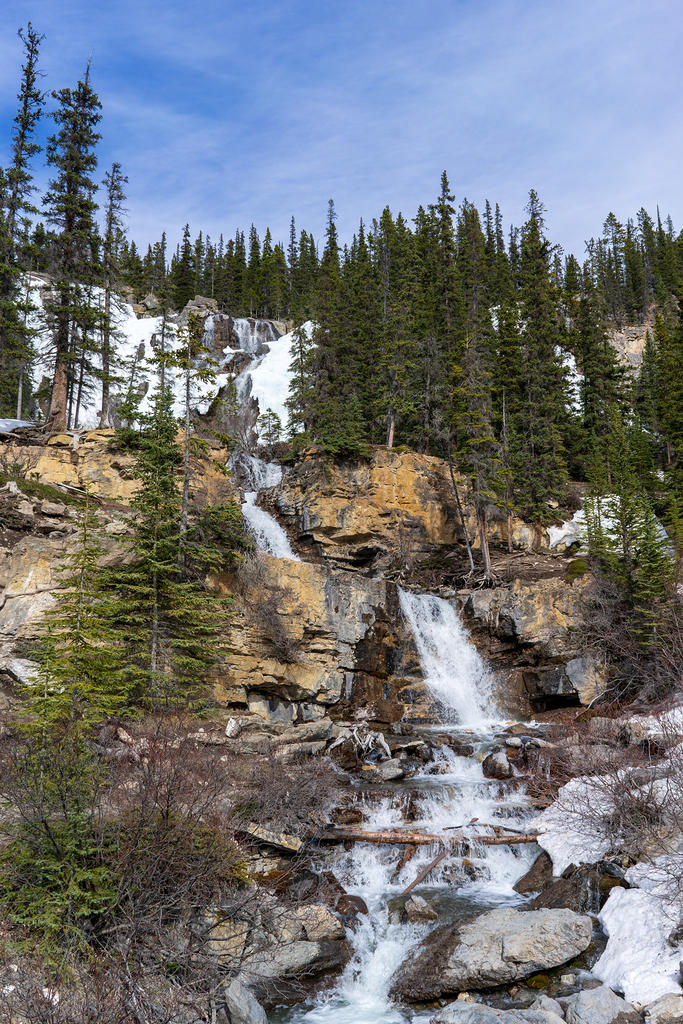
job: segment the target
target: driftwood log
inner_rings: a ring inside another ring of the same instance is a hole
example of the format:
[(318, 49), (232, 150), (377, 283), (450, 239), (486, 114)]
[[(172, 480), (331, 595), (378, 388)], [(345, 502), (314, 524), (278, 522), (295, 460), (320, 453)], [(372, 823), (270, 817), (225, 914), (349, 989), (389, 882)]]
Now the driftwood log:
[(475, 841), (483, 845), (512, 845), (536, 842), (539, 834), (499, 834), (491, 836), (464, 837), (448, 836), (403, 830), (366, 831), (341, 828), (337, 828), (320, 837), (327, 841), (348, 841), (365, 842), (379, 845), (384, 844), (411, 845), (429, 845), (454, 846), (466, 841)]

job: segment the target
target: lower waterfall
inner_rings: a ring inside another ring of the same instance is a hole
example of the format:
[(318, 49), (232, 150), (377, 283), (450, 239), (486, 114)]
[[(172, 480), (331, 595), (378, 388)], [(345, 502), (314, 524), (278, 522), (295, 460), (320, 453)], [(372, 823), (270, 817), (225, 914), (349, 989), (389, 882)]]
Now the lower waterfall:
[[(415, 636), (425, 678), (449, 717), (452, 710), (459, 723), (443, 725), (440, 730), (475, 747), (473, 756), (459, 756), (446, 743), (422, 773), (390, 787), (392, 794), (387, 796), (385, 787), (364, 786), (362, 830), (375, 831), (402, 827), (410, 805), (410, 828), (447, 837), (452, 827), (470, 823), (462, 832), (472, 846), (466, 866), (455, 849), (414, 889), (438, 914), (438, 924), (453, 923), (471, 913), (524, 902), (512, 888), (534, 856), (529, 847), (486, 846), (477, 842), (475, 837), (491, 833), (488, 827), (500, 824), (520, 828), (528, 812), (523, 791), (516, 789), (513, 800), (503, 784), (484, 778), (480, 761), (494, 743), (491, 675), (473, 645), (453, 605), (436, 597), (401, 592), (401, 606)], [(330, 861), (321, 859), (320, 868), (331, 869), (346, 891), (363, 899), (368, 909), (347, 932), (353, 956), (332, 991), (313, 1004), (274, 1011), (270, 1021), (295, 1024), (427, 1024), (435, 1010), (416, 1011), (396, 1004), (389, 998), (392, 976), (411, 950), (435, 925), (405, 922), (400, 916), (401, 893), (434, 858), (440, 847), (422, 845), (397, 875), (396, 870), (402, 853), (394, 846), (357, 842), (348, 850), (339, 849)]]
[(496, 715), (493, 696), (494, 680), (478, 651), (471, 641), (454, 605), (434, 595), (413, 593), (399, 588), (401, 608), (413, 634), (418, 650), (425, 683), (443, 707), (448, 717), (453, 717), (461, 727), (484, 729), (500, 716)]

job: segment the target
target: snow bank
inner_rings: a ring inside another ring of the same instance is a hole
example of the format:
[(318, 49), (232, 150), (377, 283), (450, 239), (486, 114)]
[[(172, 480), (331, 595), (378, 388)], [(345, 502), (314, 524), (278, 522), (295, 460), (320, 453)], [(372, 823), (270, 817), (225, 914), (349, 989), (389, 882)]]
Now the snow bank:
[[(269, 407), (279, 415), (284, 428), (288, 419), (285, 403), (288, 396), (293, 332), (276, 339), (271, 322), (237, 317), (233, 322), (233, 330), (242, 351), (253, 358), (237, 380), (238, 394), (249, 395), (257, 399), (261, 414)], [(113, 318), (116, 333), (114, 371), (120, 380), (112, 386), (112, 395), (125, 395), (130, 382), (130, 366), (135, 359), (138, 367), (137, 385), (145, 392), (140, 403), (140, 413), (148, 413), (157, 378), (156, 368), (150, 360), (153, 355), (152, 338), (160, 333), (162, 318), (158, 316), (138, 318), (130, 304), (117, 297), (114, 303)], [(37, 332), (35, 344), (37, 355), (32, 371), (34, 389), (43, 381), (52, 379), (54, 367), (54, 353), (51, 330), (46, 318), (43, 303), (45, 280), (32, 276), (29, 280), (30, 297), (35, 307), (30, 323)], [(224, 364), (217, 369), (215, 382), (196, 382), (191, 399), (192, 408), (205, 414), (219, 390), (231, 376), (230, 359), (238, 350), (226, 348)], [(101, 391), (99, 382), (90, 382), (81, 399), (77, 428), (90, 429), (98, 426)], [(174, 394), (174, 416), (184, 416), (184, 378), (181, 371), (170, 371)], [(104, 303), (104, 290), (95, 288), (91, 293), (93, 303), (102, 307)], [(215, 315), (209, 315), (206, 322), (207, 336), (213, 333)], [(169, 335), (170, 350), (178, 349), (178, 342), (173, 328)], [(311, 336), (314, 324), (308, 322), (303, 325), (307, 338)]]
[[(290, 366), (293, 356), (294, 330), (276, 340), (268, 342), (269, 351), (243, 372), (237, 382), (238, 394), (240, 393), (240, 378), (249, 378), (251, 383), (250, 395), (258, 401), (259, 411), (262, 415), (269, 408), (278, 415), (284, 429), (288, 422), (288, 411), (286, 405), (291, 377)], [(314, 322), (306, 321), (301, 327), (309, 340), (314, 330)]]
[(658, 896), (641, 888), (625, 889), (618, 887), (613, 889), (599, 917), (601, 923), (608, 936), (608, 942), (603, 954), (593, 969), (595, 975), (612, 988), (623, 993), (626, 1000), (636, 1004), (647, 1004), (669, 993), (681, 994), (683, 990), (680, 984), (680, 964), (683, 957), (683, 943), (671, 948), (667, 939), (677, 923), (677, 917)]
[(561, 544), (567, 547), (575, 543), (583, 543), (586, 538), (586, 532), (585, 513), (583, 509), (579, 509), (574, 515), (571, 520), (565, 521), (559, 526), (552, 526), (548, 527), (549, 547), (551, 550), (556, 548)]
[(0, 418), (0, 431), (7, 432), (11, 432), (19, 428), (33, 426), (33, 423), (30, 421), (15, 419)]
[[(609, 799), (597, 788), (593, 779), (585, 777), (578, 777), (571, 780), (559, 790), (557, 800), (528, 823), (529, 830), (539, 832), (538, 845), (548, 853), (553, 863), (553, 872), (558, 877), (570, 864), (592, 863), (606, 856), (610, 851), (612, 843), (610, 838), (600, 827), (600, 814), (609, 812)], [(583, 814), (590, 809), (588, 816)]]

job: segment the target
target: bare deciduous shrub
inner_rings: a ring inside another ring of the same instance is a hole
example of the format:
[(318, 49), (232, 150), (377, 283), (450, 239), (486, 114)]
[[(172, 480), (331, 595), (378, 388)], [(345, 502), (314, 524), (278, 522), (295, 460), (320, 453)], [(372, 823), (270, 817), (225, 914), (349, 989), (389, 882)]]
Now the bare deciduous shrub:
[[(102, 768), (97, 786), (85, 793), (93, 803), (78, 826), (87, 831), (84, 867), (104, 870), (109, 894), (105, 906), (88, 918), (74, 920), (81, 933), (68, 932), (45, 960), (37, 952), (32, 931), (5, 924), (5, 949), (0, 948), (0, 1019), (32, 1024), (180, 1024), (219, 1019), (224, 980), (245, 969), (256, 982), (262, 974), (273, 992), (278, 990), (276, 952), (294, 940), (291, 915), (303, 896), (291, 882), (310, 869), (306, 848), (294, 857), (283, 856), (277, 879), (281, 895), (272, 895), (250, 877), (256, 848), (245, 827), (247, 820), (267, 823), (272, 828), (308, 838), (321, 827), (332, 768), (311, 771), (311, 761), (286, 763), (240, 757), (198, 735), (196, 722), (170, 716), (121, 730), (105, 726), (95, 744)], [(22, 821), (42, 814), (49, 827), (57, 811), (41, 804), (41, 779), (30, 780), (15, 769), (26, 766), (20, 737), (3, 745), (1, 793), (14, 813), (6, 816), (6, 831), (12, 836)], [(314, 900), (317, 888), (309, 885), (302, 898)]]
[(577, 726), (574, 732), (551, 735), (557, 745), (539, 751), (529, 779), (529, 789), (532, 795), (555, 801), (551, 809), (555, 824), (579, 841), (586, 852), (594, 850), (594, 861), (605, 855), (620, 860), (625, 868), (639, 861), (658, 879), (659, 892), (677, 920), (683, 912), (683, 745), (675, 716), (664, 715), (616, 720), (603, 719)]

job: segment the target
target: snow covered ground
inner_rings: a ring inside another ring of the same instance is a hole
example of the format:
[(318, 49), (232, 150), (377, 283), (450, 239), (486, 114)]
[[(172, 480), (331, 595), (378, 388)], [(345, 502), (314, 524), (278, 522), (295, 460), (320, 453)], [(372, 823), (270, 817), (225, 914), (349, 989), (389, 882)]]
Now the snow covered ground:
[[(257, 398), (260, 414), (270, 408), (279, 415), (284, 429), (288, 418), (285, 403), (288, 395), (293, 332), (278, 338), (269, 321), (235, 318), (232, 323), (238, 349), (225, 348), (213, 383), (198, 383), (192, 396), (192, 407), (205, 414), (220, 389), (232, 375), (230, 367), (237, 350), (249, 357), (249, 363), (237, 379), (238, 395)], [(133, 361), (140, 369), (140, 382), (144, 391), (140, 407), (142, 413), (148, 412), (156, 380), (156, 371), (151, 358), (153, 354), (152, 338), (160, 332), (161, 316), (138, 318), (129, 303), (118, 297), (115, 304), (114, 320), (116, 331), (116, 372), (120, 380), (112, 388), (112, 395), (125, 395), (129, 385)], [(35, 342), (37, 357), (32, 372), (34, 390), (52, 379), (54, 367), (54, 353), (51, 334), (43, 306), (44, 279), (33, 275), (29, 280), (31, 300), (36, 308), (29, 323), (38, 331)], [(100, 384), (92, 380), (83, 395), (75, 428), (90, 429), (98, 426), (100, 403)], [(173, 374), (175, 416), (181, 417), (184, 413), (184, 385), (182, 372), (176, 370)], [(210, 315), (206, 321), (207, 339), (211, 341), (215, 316)], [(101, 289), (93, 289), (92, 296), (95, 302), (104, 305), (104, 294)], [(171, 334), (170, 345), (172, 349), (178, 348), (179, 340)], [(309, 322), (303, 325), (309, 338), (313, 325)]]
[[(238, 395), (241, 391), (240, 378), (249, 377), (251, 382), (250, 394), (259, 402), (259, 410), (262, 415), (268, 408), (277, 414), (284, 430), (288, 422), (288, 413), (286, 405), (291, 377), (290, 368), (295, 330), (268, 344), (269, 351), (243, 372), (237, 382)], [(309, 340), (314, 328), (313, 322), (307, 320), (301, 327)]]
[(612, 988), (623, 993), (626, 1000), (638, 1004), (647, 1004), (668, 993), (682, 994), (680, 965), (683, 958), (683, 942), (669, 942), (669, 937), (679, 923), (679, 912), (675, 910), (675, 904), (667, 899), (667, 884), (662, 875), (648, 865), (637, 864), (626, 873), (626, 880), (635, 888), (627, 889), (617, 887), (613, 889), (600, 915), (600, 921), (609, 939), (604, 952), (594, 968), (595, 975)]
[[(682, 994), (680, 965), (683, 960), (683, 942), (674, 933), (680, 922), (680, 894), (678, 889), (683, 857), (683, 852), (655, 859), (652, 863), (637, 863), (626, 872), (625, 879), (632, 888), (614, 887), (598, 918), (608, 937), (607, 946), (592, 972), (601, 980), (634, 1004), (645, 1005), (667, 994)], [(593, 863), (616, 854), (620, 848), (620, 838), (609, 825), (619, 788), (609, 784), (601, 785), (601, 778), (579, 777), (572, 780), (559, 790), (557, 800), (529, 823), (529, 828), (540, 832), (538, 843), (552, 858), (554, 875), (559, 876), (570, 864)], [(669, 779), (660, 778), (643, 788), (643, 793), (661, 807), (671, 798)], [(667, 727), (681, 728), (681, 707), (676, 707), (668, 714)], [(674, 747), (667, 757), (680, 760), (681, 748)], [(636, 769), (624, 769), (624, 777)]]

